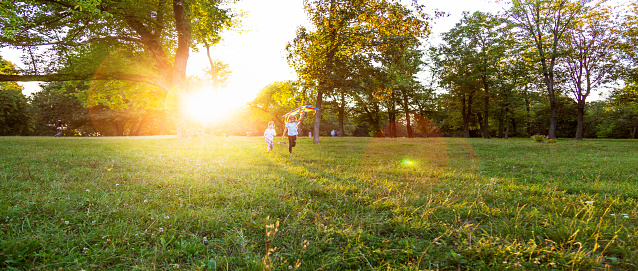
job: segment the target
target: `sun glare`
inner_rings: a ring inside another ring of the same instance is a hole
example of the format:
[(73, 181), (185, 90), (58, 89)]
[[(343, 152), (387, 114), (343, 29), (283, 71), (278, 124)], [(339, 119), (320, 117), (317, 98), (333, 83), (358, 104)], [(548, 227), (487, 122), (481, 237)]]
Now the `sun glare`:
[(208, 89), (202, 89), (183, 95), (181, 99), (181, 107), (183, 112), (191, 119), (204, 124), (208, 124), (220, 121), (229, 116), (246, 101), (237, 91), (227, 90), (220, 90), (216, 92)]

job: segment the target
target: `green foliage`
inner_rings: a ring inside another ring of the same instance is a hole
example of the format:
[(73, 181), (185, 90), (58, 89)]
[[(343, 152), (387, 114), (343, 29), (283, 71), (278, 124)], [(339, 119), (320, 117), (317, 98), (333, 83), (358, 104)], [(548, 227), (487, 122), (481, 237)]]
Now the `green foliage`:
[(56, 120), (60, 119), (66, 124), (68, 128), (66, 132), (70, 133), (75, 130), (88, 133), (94, 132), (90, 124), (89, 111), (83, 105), (74, 95), (77, 89), (88, 88), (85, 84), (72, 85), (58, 82), (44, 85), (41, 91), (36, 92), (31, 95), (29, 99), (31, 104), (30, 114), (33, 119), (35, 130), (34, 135), (47, 135), (51, 136), (57, 133), (53, 125)]
[(263, 88), (257, 95), (253, 101), (248, 104), (246, 111), (250, 113), (251, 118), (242, 120), (251, 122), (251, 127), (242, 132), (249, 131), (256, 133), (262, 133), (267, 128), (266, 124), (270, 121), (275, 121), (277, 130), (279, 134), (283, 131), (284, 121), (282, 116), (288, 112), (302, 105), (308, 105), (313, 103), (313, 100), (307, 92), (301, 90), (298, 84), (292, 81), (287, 81), (283, 82), (275, 82)]
[(554, 76), (558, 73), (556, 66), (560, 57), (564, 55), (568, 48), (564, 48), (560, 45), (567, 35), (566, 33), (571, 29), (573, 29), (578, 17), (584, 13), (588, 0), (582, 1), (558, 0), (513, 0), (508, 12), (510, 23), (514, 25), (521, 30), (524, 41), (532, 45), (534, 58), (533, 59), (539, 69), (536, 73), (543, 78), (543, 83), (548, 94), (550, 111), (548, 136), (553, 139), (561, 135), (557, 135), (556, 130), (559, 125), (557, 117), (558, 105), (557, 101), (559, 94), (557, 92), (560, 88), (556, 85), (560, 80)]
[(538, 134), (534, 135), (532, 137), (535, 142), (542, 143), (545, 141), (545, 136)]
[(635, 138), (638, 133), (638, 100), (635, 89), (636, 89), (635, 84), (630, 81), (628, 86), (622, 89), (619, 89), (612, 92), (608, 100), (600, 104), (605, 109), (601, 114), (601, 121), (597, 124), (598, 132), (598, 137), (607, 138)]
[(458, 114), (455, 121), (462, 130), (465, 137), (469, 137), (471, 126), (479, 126), (483, 138), (489, 138), (489, 128), (490, 100), (500, 85), (507, 81), (519, 76), (504, 77), (505, 71), (515, 64), (515, 53), (512, 49), (508, 52), (507, 48), (512, 46), (512, 38), (511, 25), (505, 24), (503, 18), (487, 13), (479, 12), (471, 13), (465, 12), (460, 22), (447, 32), (442, 35), (444, 43), (430, 49), (435, 71), (440, 79), (438, 83), (450, 94), (445, 96), (447, 105), (453, 107)]
[(22, 93), (22, 87), (16, 84), (15, 82), (11, 83), (2, 82), (0, 85), (0, 136), (17, 135), (28, 135), (32, 130), (31, 123), (31, 119), (28, 114), (29, 106), (26, 98)]
[[(172, 105), (180, 94), (187, 91), (186, 67), (190, 49), (200, 45), (211, 46), (219, 42), (221, 31), (233, 25), (234, 14), (230, 8), (221, 6), (226, 1), (214, 0), (137, 1), (129, 0), (91, 0), (43, 1), (21, 0), (17, 1), (2, 1), (0, 15), (0, 47), (11, 46), (22, 48), (26, 54), (25, 68), (17, 79), (28, 81), (90, 81), (89, 93), (80, 93), (80, 98), (87, 107), (104, 107), (118, 111), (138, 110), (142, 111), (157, 110), (160, 102), (170, 94), (173, 99), (165, 102)], [(178, 111), (170, 107), (178, 125), (178, 133), (184, 134), (184, 126)], [(121, 135), (123, 124), (114, 124), (115, 134)], [(221, 79), (226, 75), (213, 71), (214, 79)]]
[(622, 53), (622, 58), (626, 61), (628, 65), (623, 65), (622, 67), (624, 71), (623, 78), (629, 81), (638, 82), (638, 69), (636, 69), (638, 61), (638, 51), (635, 50), (638, 48), (638, 3), (634, 1), (629, 1), (621, 21), (617, 30), (622, 37), (622, 42), (619, 47)]
[(614, 123), (605, 123), (597, 125), (597, 131), (598, 129), (597, 136), (600, 138), (613, 138), (613, 134), (615, 129), (616, 128)]
[[(429, 19), (418, 7), (411, 9), (403, 5), (400, 1), (388, 0), (367, 2), (358, 0), (336, 0), (332, 1), (304, 1), (304, 7), (315, 30), (300, 27), (294, 40), (287, 45), (288, 61), (296, 70), (300, 80), (305, 87), (313, 88), (316, 93), (315, 106), (323, 110), (322, 105), (325, 96), (346, 95), (357, 103), (359, 107), (370, 107), (370, 103), (377, 103), (382, 100), (387, 102), (386, 106), (391, 116), (395, 116), (397, 100), (403, 98), (408, 99), (418, 83), (413, 78), (419, 70), (421, 52), (417, 49), (420, 44), (419, 39), (427, 36), (430, 32)], [(366, 121), (376, 131), (381, 131), (378, 117), (368, 117)], [(320, 123), (322, 110), (315, 120), (314, 128), (316, 136), (321, 130)], [(341, 109), (336, 112), (342, 119), (345, 114), (344, 109), (346, 102), (344, 97), (340, 102)], [(374, 97), (374, 99), (360, 99), (360, 97)], [(314, 143), (319, 143), (317, 136)], [(391, 123), (396, 119), (391, 118)]]
[[(30, 134), (32, 130), (31, 123), (31, 118), (28, 113), (29, 107), (26, 97), (22, 93), (22, 87), (15, 82), (0, 82), (0, 136), (15, 135), (26, 135)], [(15, 66), (10, 62), (5, 60), (0, 57), (0, 74), (11, 74), (15, 72)]]
[(536, 144), (527, 139), (491, 140), (447, 138), (415, 139), (326, 138), (320, 147), (301, 137), (293, 155), (288, 155), (286, 147), (275, 145), (275, 151), (266, 154), (262, 138), (217, 137), (186, 140), (171, 138), (6, 138), (0, 138), (0, 192), (0, 235), (0, 267), (22, 269), (38, 266), (47, 269), (144, 269), (283, 270), (430, 269), (458, 270), (545, 269), (629, 269), (638, 264), (636, 230), (638, 210), (635, 173), (638, 169), (638, 158), (631, 140), (596, 140), (566, 141), (560, 144)]

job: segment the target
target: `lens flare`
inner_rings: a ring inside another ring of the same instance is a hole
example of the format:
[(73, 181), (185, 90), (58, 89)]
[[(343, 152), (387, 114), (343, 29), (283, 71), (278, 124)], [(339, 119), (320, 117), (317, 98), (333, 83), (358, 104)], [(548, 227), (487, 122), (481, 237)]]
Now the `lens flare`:
[(415, 162), (406, 158), (407, 159), (403, 159), (401, 163), (404, 166), (412, 166), (416, 163)]
[(180, 106), (184, 114), (194, 121), (206, 124), (207, 123), (212, 123), (223, 120), (232, 114), (233, 111), (241, 106), (245, 102), (243, 97), (237, 95), (236, 92), (226, 90), (217, 92), (212, 90), (202, 89), (182, 95), (180, 99)]

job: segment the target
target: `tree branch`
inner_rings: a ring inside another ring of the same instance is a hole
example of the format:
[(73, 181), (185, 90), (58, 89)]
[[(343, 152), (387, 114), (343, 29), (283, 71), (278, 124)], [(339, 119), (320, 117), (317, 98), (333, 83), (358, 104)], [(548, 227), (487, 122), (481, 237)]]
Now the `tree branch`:
[(79, 42), (58, 42), (36, 43), (15, 43), (10, 45), (20, 47), (27, 47), (46, 46), (57, 45), (74, 46), (78, 46), (85, 45), (91, 43), (100, 41), (117, 40), (134, 42), (138, 43), (142, 43), (141, 39), (131, 37), (111, 36), (105, 36), (107, 37), (94, 38)]
[(0, 82), (14, 81), (23, 82), (30, 82), (34, 81), (43, 82), (58, 82), (65, 81), (88, 80), (118, 80), (145, 83), (159, 87), (166, 90), (170, 89), (168, 87), (155, 78), (143, 75), (131, 74), (100, 74), (96, 75), (90, 74), (57, 74), (35, 75), (14, 75), (0, 74)]

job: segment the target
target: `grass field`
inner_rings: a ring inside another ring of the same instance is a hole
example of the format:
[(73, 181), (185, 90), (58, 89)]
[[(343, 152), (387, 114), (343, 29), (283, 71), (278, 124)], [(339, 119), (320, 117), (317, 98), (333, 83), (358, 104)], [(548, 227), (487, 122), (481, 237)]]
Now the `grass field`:
[(310, 138), (301, 138), (291, 156), (284, 145), (276, 145), (274, 153), (266, 153), (262, 137), (178, 139), (169, 138), (82, 138), (0, 137), (0, 269), (139, 270), (163, 269), (236, 270), (500, 270), (508, 269), (638, 270), (638, 140), (559, 140), (556, 144), (537, 143), (530, 139), (491, 140), (447, 138), (418, 139), (322, 138), (322, 145), (313, 145)]

